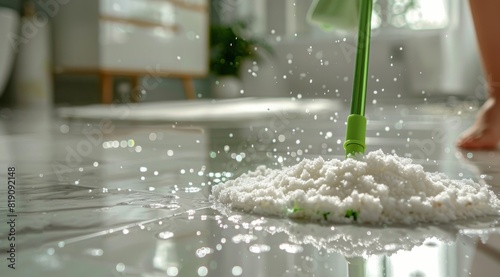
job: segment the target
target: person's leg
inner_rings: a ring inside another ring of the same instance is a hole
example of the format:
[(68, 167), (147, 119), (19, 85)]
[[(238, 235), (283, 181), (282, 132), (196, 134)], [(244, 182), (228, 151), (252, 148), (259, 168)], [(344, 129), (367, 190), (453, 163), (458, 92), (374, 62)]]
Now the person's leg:
[(481, 54), (483, 67), (488, 86), (489, 97), (478, 113), (475, 123), (461, 135), (457, 142), (457, 147), (472, 149), (491, 149), (496, 147), (500, 137), (500, 0), (470, 0), (470, 5), (475, 27), (478, 42)]

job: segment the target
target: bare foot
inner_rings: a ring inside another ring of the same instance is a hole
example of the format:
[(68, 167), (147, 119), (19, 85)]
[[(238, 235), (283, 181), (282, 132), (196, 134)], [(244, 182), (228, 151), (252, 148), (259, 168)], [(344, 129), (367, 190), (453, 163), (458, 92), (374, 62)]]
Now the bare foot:
[(464, 132), (460, 136), (456, 143), (458, 147), (466, 149), (495, 149), (500, 139), (500, 99), (489, 98), (479, 110), (475, 123)]

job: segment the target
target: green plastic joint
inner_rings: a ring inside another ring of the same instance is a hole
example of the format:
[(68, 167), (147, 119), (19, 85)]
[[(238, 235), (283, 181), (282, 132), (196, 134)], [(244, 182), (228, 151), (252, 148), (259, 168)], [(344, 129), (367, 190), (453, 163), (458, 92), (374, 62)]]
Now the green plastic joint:
[(356, 114), (352, 114), (348, 116), (347, 123), (346, 140), (344, 144), (344, 148), (346, 153), (346, 157), (354, 156), (359, 153), (364, 155), (366, 147), (365, 141), (366, 133), (366, 127), (367, 121), (365, 117), (361, 115)]

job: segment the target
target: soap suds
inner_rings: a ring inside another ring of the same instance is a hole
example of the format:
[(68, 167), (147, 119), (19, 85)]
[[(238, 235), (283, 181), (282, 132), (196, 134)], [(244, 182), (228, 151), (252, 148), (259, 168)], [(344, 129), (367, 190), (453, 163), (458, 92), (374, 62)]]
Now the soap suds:
[(264, 215), (298, 218), (307, 220), (346, 223), (356, 221), (360, 223), (401, 223), (410, 224), (420, 222), (446, 222), (483, 216), (500, 214), (500, 200), (488, 186), (479, 184), (469, 179), (459, 180), (452, 180), (442, 173), (426, 173), (421, 165), (413, 164), (411, 160), (393, 155), (386, 155), (379, 149), (357, 159), (337, 160), (339, 159), (325, 160), (321, 157), (314, 159), (305, 159), (293, 166), (280, 169), (270, 169), (262, 166), (237, 178), (212, 187), (213, 200), (227, 205), (231, 208)]

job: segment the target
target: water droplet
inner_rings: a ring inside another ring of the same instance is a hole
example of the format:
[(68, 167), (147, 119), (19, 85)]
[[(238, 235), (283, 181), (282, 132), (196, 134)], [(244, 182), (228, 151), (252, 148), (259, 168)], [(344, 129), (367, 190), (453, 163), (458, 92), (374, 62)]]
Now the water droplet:
[(282, 243), (284, 244), (280, 244), (279, 247), (280, 249), (285, 251), (285, 252), (293, 254), (297, 254), (303, 252), (303, 247), (299, 245), (290, 244), (286, 243)]
[(92, 256), (99, 257), (103, 255), (103, 250), (98, 248), (90, 248), (92, 249), (87, 249), (85, 252), (90, 255)]
[(184, 189), (186, 193), (195, 193), (201, 191), (201, 188), (197, 187), (187, 187)]
[(257, 237), (253, 235), (247, 234), (238, 234), (232, 238), (232, 241), (237, 244), (240, 243), (249, 243), (257, 239)]
[(127, 143), (128, 143), (128, 147), (133, 147), (135, 145), (135, 141), (131, 139), (129, 139)]
[(118, 263), (116, 266), (116, 271), (121, 272), (123, 272), (125, 269), (125, 265), (122, 263)]
[(68, 133), (69, 131), (69, 126), (65, 124), (64, 124), (60, 126), (60, 132), (63, 133)]
[(237, 155), (236, 154), (235, 159), (237, 162), (241, 162), (243, 158), (241, 155)]
[(241, 275), (243, 271), (241, 266), (235, 266), (232, 268), (232, 272), (233, 276), (239, 276)]
[(121, 142), (120, 140), (120, 146), (121, 148), (125, 148), (129, 145), (128, 144), (126, 140), (122, 140)]
[(202, 266), (198, 268), (198, 275), (201, 276), (206, 276), (208, 274), (208, 270), (207, 267), (203, 266)]
[(384, 246), (384, 249), (387, 251), (393, 251), (399, 248), (399, 245), (397, 244), (388, 244)]
[(174, 233), (167, 231), (163, 231), (165, 232), (160, 232), (156, 237), (160, 239), (165, 240), (172, 238), (174, 235)]
[(170, 276), (174, 277), (178, 275), (179, 272), (177, 267), (171, 267), (167, 268), (167, 275)]
[(263, 244), (254, 244), (249, 247), (249, 250), (250, 252), (258, 254), (261, 253), (269, 252), (271, 248), (269, 245)]
[(196, 256), (200, 258), (202, 258), (214, 252), (214, 250), (212, 248), (208, 247), (202, 247), (196, 250)]

